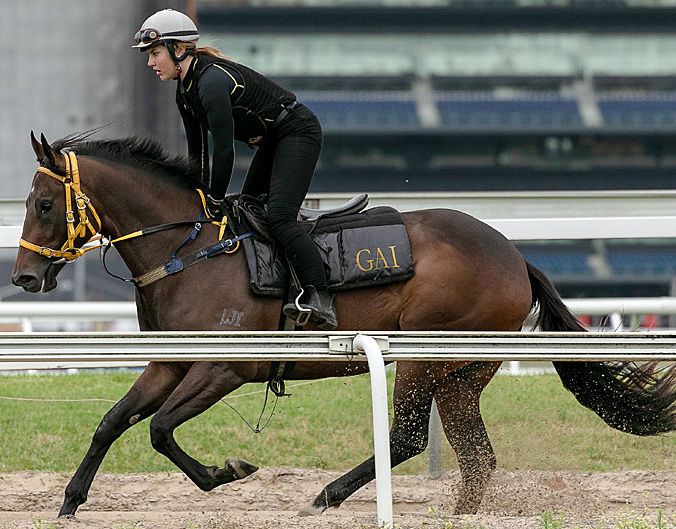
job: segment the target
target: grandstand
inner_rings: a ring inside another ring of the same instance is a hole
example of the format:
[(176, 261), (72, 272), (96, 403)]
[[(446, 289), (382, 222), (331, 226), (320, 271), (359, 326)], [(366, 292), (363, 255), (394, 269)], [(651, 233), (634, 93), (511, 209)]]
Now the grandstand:
[[(318, 114), (325, 130), (325, 147), (312, 190), (317, 192), (404, 191), (488, 191), (674, 188), (676, 113), (676, 11), (669, 2), (573, 1), (567, 2), (529, 1), (373, 1), (366, 6), (345, 0), (331, 2), (316, 10), (309, 1), (269, 1), (252, 10), (245, 1), (238, 9), (216, 0), (201, 3), (198, 11), (207, 42), (284, 83)], [(550, 275), (566, 296), (672, 295), (676, 263), (673, 240), (615, 244), (577, 243), (519, 244), (524, 255)], [(249, 154), (242, 148), (242, 170)]]
[[(129, 9), (114, 9), (102, 0), (78, 10), (77, 28), (70, 32), (55, 32), (54, 28), (69, 22), (44, 8), (36, 22), (8, 3), (1, 8), (8, 35), (30, 22), (30, 30), (49, 31), (49, 43), (58, 53), (44, 54), (40, 48), (13, 51), (4, 59), (22, 67), (18, 52), (50, 61), (12, 77), (25, 84), (2, 94), (9, 103), (1, 138), (3, 149), (22, 156), (2, 156), (2, 175), (21, 174), (34, 163), (24, 138), (16, 144), (17, 131), (44, 128), (50, 137), (111, 123), (113, 134), (148, 132), (176, 151), (185, 145), (179, 119), (160, 110), (173, 100), (172, 85), (158, 83), (124, 41), (113, 46), (85, 32), (93, 20), (107, 20), (106, 35), (126, 35), (153, 10), (169, 6), (197, 14), (204, 44), (216, 46), (233, 58), (279, 80), (317, 113), (326, 132), (322, 156), (311, 190), (316, 193), (646, 189), (674, 189), (676, 180), (676, 6), (672, 0), (368, 0), (176, 0), (139, 2), (121, 0)], [(646, 242), (568, 242), (519, 244), (526, 257), (550, 275), (565, 296), (674, 295), (675, 241), (654, 240)], [(53, 57), (71, 57), (99, 42), (96, 53), (116, 53), (120, 76), (107, 76), (97, 61), (80, 61), (65, 86), (51, 85), (48, 97), (34, 98), (37, 88), (28, 82), (35, 71), (53, 71)], [(106, 284), (93, 259), (86, 267), (97, 299), (132, 299), (134, 290)], [(253, 151), (239, 144), (231, 192), (239, 189)], [(83, 92), (71, 98), (73, 87), (92, 87), (101, 78), (100, 100)], [(13, 177), (2, 190), (19, 188)], [(23, 123), (27, 110), (35, 113), (30, 124)], [(61, 112), (76, 102), (83, 108)]]

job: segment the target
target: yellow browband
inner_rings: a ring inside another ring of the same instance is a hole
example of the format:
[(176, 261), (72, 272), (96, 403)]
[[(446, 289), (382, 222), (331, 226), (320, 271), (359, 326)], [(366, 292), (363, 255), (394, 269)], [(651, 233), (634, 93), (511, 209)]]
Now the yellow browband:
[[(40, 167), (36, 170), (62, 182), (65, 188), (66, 216), (68, 240), (64, 244), (60, 250), (34, 244), (21, 238), (19, 242), (20, 246), (50, 258), (62, 259), (70, 263), (88, 251), (96, 249), (104, 245), (103, 243), (85, 248), (86, 244), (101, 240), (103, 236), (99, 234), (101, 227), (101, 221), (89, 198), (81, 191), (79, 173), (76, 155), (71, 151), (62, 154), (65, 160), (66, 170), (66, 176), (61, 176), (44, 167)], [(144, 235), (144, 231), (140, 230), (110, 241), (110, 244)], [(212, 221), (212, 224), (219, 226), (219, 239), (222, 239), (227, 223), (227, 218), (225, 215), (221, 221)], [(79, 224), (75, 227), (75, 216), (72, 207), (71, 191), (75, 193), (75, 199), (78, 212)], [(82, 247), (76, 248), (75, 243), (76, 239), (87, 235), (88, 230), (92, 235)], [(204, 194), (198, 189), (204, 211), (208, 214)], [(99, 228), (94, 228), (87, 215), (87, 211), (91, 212)], [(235, 248), (224, 253), (234, 253), (239, 247), (239, 240)]]
[[(67, 234), (68, 238), (60, 250), (56, 250), (51, 248), (37, 245), (21, 238), (19, 242), (22, 247), (50, 258), (60, 258), (66, 261), (72, 261), (83, 255), (87, 251), (97, 248), (98, 246), (87, 248), (75, 248), (75, 242), (78, 238), (85, 237), (88, 231), (92, 233), (86, 244), (93, 241), (99, 240), (103, 237), (98, 234), (101, 228), (101, 221), (89, 199), (80, 188), (80, 181), (77, 160), (74, 152), (70, 151), (66, 153), (61, 153), (65, 158), (66, 176), (61, 176), (44, 167), (40, 167), (36, 170), (62, 182), (65, 188)], [(79, 222), (76, 226), (75, 212), (72, 207), (72, 191), (75, 195), (75, 202), (77, 209)], [(94, 227), (87, 214), (87, 210), (91, 213), (99, 227)]]

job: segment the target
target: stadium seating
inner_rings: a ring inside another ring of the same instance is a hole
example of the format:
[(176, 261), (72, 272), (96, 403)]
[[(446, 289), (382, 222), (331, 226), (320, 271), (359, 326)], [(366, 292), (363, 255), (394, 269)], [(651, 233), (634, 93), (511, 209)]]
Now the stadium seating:
[[(440, 127), (451, 129), (486, 130), (580, 130), (583, 126), (576, 100), (560, 96), (557, 92), (524, 93), (510, 97), (499, 97), (490, 92), (436, 92), (433, 101), (439, 114)], [(416, 93), (409, 91), (328, 91), (318, 90), (297, 93), (298, 97), (315, 111), (326, 130), (370, 130), (396, 126), (400, 130), (414, 130), (422, 128), (417, 106)]]
[(599, 109), (603, 117), (603, 123), (606, 128), (621, 129), (627, 128), (633, 130), (639, 129), (661, 130), (659, 129), (673, 130), (676, 125), (676, 92), (661, 93), (623, 94), (601, 93), (596, 96)]
[(309, 92), (298, 94), (299, 99), (309, 106), (317, 115), (326, 130), (370, 130), (379, 129), (385, 131), (392, 127), (396, 127), (400, 131), (404, 129), (417, 130), (420, 126), (415, 102), (411, 93), (407, 92)]
[[(432, 105), (438, 114), (438, 126), (440, 130), (507, 131), (580, 131), (586, 127), (579, 110), (580, 103), (574, 94), (551, 90), (458, 90), (443, 89), (433, 84)], [(370, 131), (394, 126), (403, 131), (426, 129), (419, 115), (420, 95), (410, 88), (411, 78), (406, 76), (376, 77), (372, 78), (355, 76), (338, 82), (331, 77), (316, 76), (300, 84), (296, 92), (299, 98), (316, 112), (327, 131)], [(611, 130), (673, 130), (676, 126), (676, 91), (661, 91), (633, 90), (628, 92), (608, 91), (595, 92), (595, 102), (602, 117), (601, 128)]]
[[(616, 248), (611, 245), (606, 250), (604, 258), (613, 277), (627, 277), (648, 279), (665, 278), (676, 276), (676, 249), (669, 247), (651, 247), (641, 248), (624, 246)], [(569, 278), (574, 276), (591, 278), (595, 276), (594, 270), (589, 266), (589, 260), (592, 250), (578, 247), (568, 248), (538, 247), (534, 248), (520, 245), (520, 250), (524, 258), (554, 278)]]
[(437, 103), (443, 127), (459, 127), (472, 129), (529, 130), (549, 130), (578, 129), (582, 128), (582, 122), (578, 109), (577, 100), (560, 97), (556, 92), (522, 95), (509, 98), (497, 98), (487, 93), (482, 96), (468, 93), (464, 95), (455, 93), (438, 95)]
[(593, 277), (593, 272), (588, 263), (588, 259), (589, 253), (581, 250), (555, 250), (543, 248), (544, 249), (520, 249), (521, 252), (525, 259), (541, 270), (546, 274), (555, 278), (560, 277)]
[(671, 276), (676, 275), (676, 250), (670, 249), (648, 249), (644, 250), (636, 249), (624, 249), (612, 250), (608, 252), (606, 258), (609, 265), (615, 274), (619, 275), (644, 276)]

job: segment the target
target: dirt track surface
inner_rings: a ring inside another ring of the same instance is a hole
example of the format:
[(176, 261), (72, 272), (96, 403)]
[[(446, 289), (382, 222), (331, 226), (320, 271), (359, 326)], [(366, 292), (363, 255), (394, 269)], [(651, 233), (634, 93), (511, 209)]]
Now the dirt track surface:
[[(298, 517), (296, 512), (311, 501), (327, 483), (338, 477), (340, 473), (306, 469), (273, 468), (262, 470), (243, 480), (206, 493), (199, 490), (180, 473), (120, 475), (102, 474), (96, 477), (87, 503), (81, 507), (75, 519), (57, 519), (57, 514), (69, 476), (55, 473), (25, 472), (0, 475), (0, 528), (126, 529), (237, 529), (264, 528), (361, 529), (378, 527), (374, 484), (365, 487), (337, 509), (330, 509), (319, 517)], [(649, 510), (654, 524), (654, 516), (660, 508), (672, 524), (676, 513), (676, 473), (647, 471), (599, 473), (541, 472), (514, 472), (498, 471), (493, 478), (479, 514), (470, 518), (451, 516), (458, 473), (451, 470), (435, 481), (426, 475), (393, 477), (394, 523), (397, 528), (447, 528), (449, 520), (453, 528), (484, 529), (541, 529), (541, 515), (548, 510), (562, 514), (570, 527), (617, 528), (616, 518), (633, 510), (638, 516)]]

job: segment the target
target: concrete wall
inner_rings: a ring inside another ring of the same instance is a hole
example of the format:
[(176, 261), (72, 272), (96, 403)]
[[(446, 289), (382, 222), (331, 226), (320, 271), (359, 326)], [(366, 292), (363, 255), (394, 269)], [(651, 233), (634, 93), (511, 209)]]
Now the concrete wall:
[(184, 136), (174, 101), (175, 82), (160, 82), (147, 66), (145, 56), (132, 48), (134, 34), (148, 15), (164, 7), (185, 8), (186, 1), (123, 0), (24, 0), (13, 2), (3, 0), (0, 4), (0, 31), (3, 47), (0, 57), (2, 76), (0, 83), (0, 198), (23, 198), (27, 195), (36, 166), (29, 140), (30, 131), (44, 132), (49, 141), (106, 125), (111, 125), (95, 137), (118, 137), (130, 134), (148, 134), (156, 137), (170, 150), (182, 154)]

